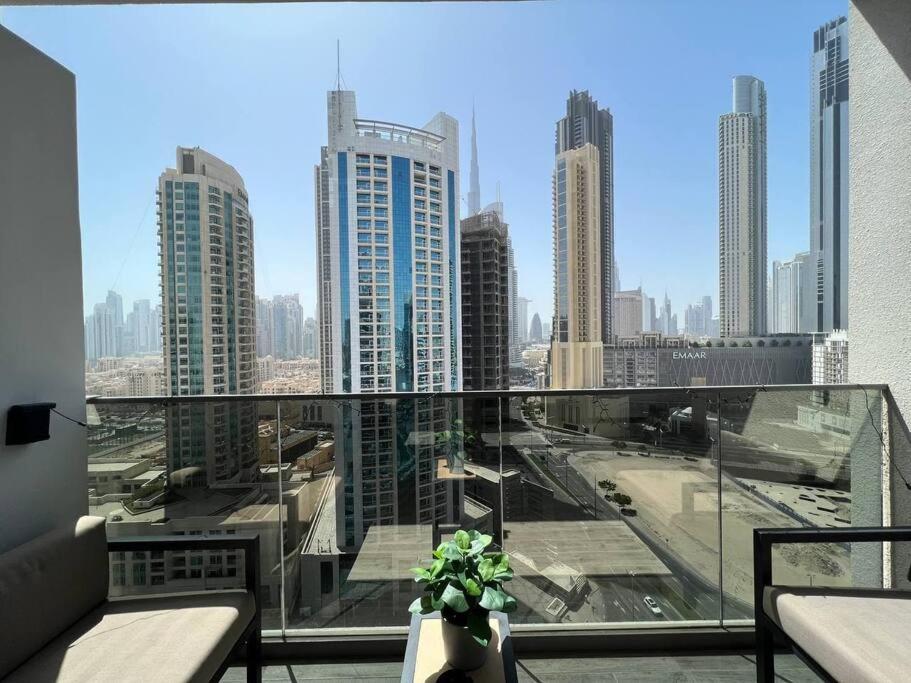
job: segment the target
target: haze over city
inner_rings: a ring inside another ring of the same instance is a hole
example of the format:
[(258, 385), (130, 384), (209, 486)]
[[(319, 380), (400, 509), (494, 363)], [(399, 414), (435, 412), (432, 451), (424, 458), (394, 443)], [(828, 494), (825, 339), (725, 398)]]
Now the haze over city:
[[(363, 116), (420, 124), (442, 110), (460, 121), (461, 213), (465, 217), (472, 105), (477, 113), (482, 205), (501, 197), (515, 245), (520, 295), (532, 300), (528, 310), (549, 322), (552, 305), (552, 213), (553, 131), (570, 89), (585, 89), (614, 115), (616, 255), (623, 289), (639, 286), (659, 301), (666, 288), (677, 312), (706, 293), (717, 298), (717, 117), (731, 108), (731, 76), (747, 72), (764, 80), (768, 98), (768, 261), (787, 259), (808, 246), (808, 77), (812, 30), (846, 10), (843, 2), (749, 4), (556, 2), (552, 3), (333, 6), (10, 8), (2, 22), (79, 74), (78, 103), (79, 117), (84, 296), (86, 311), (114, 286), (126, 300), (158, 297), (158, 257), (154, 195), (158, 173), (174, 163), (175, 145), (202, 146), (232, 164), (245, 177), (255, 223), (257, 296), (298, 292), (308, 316), (316, 306), (312, 168), (325, 141), (326, 91), (336, 86), (336, 40), (340, 41), (343, 85), (358, 92)], [(178, 24), (195, 39), (172, 46), (173, 27)]]

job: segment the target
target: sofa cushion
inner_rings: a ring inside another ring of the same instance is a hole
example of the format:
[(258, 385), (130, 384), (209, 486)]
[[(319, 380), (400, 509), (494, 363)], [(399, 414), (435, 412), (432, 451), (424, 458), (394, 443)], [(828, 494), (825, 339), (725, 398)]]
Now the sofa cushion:
[(771, 586), (764, 590), (763, 611), (777, 623), (788, 636), (834, 678), (840, 681), (883, 683), (890, 681), (907, 681), (911, 667), (911, 650), (908, 646), (908, 635), (911, 631), (911, 593), (873, 589), (849, 589), (782, 587)]
[(0, 678), (13, 669), (106, 599), (108, 591), (108, 561), (107, 544), (103, 517), (83, 517), (66, 527), (54, 530), (0, 555)]
[(10, 675), (8, 683), (79, 682), (91, 681), (96, 683), (144, 680), (160, 682), (210, 681), (254, 617), (255, 601), (252, 594), (244, 592), (215, 592), (203, 594), (127, 599), (106, 602), (68, 629)]

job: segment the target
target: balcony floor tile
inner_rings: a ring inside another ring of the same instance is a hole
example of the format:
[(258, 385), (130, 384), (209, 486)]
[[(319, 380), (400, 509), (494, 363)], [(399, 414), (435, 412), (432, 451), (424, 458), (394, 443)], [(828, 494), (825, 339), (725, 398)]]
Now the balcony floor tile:
[[(751, 683), (755, 680), (754, 658), (751, 654), (728, 654), (594, 657), (590, 656), (536, 657), (523, 657), (517, 663), (519, 681), (523, 683)], [(262, 679), (267, 683), (295, 683), (318, 680), (327, 683), (351, 682), (396, 683), (400, 680), (402, 665), (400, 661), (355, 661), (312, 662), (265, 666)], [(819, 679), (793, 655), (776, 655), (777, 680), (783, 683), (816, 683)], [(246, 680), (244, 667), (236, 667), (229, 670), (222, 679), (222, 683), (240, 683)]]

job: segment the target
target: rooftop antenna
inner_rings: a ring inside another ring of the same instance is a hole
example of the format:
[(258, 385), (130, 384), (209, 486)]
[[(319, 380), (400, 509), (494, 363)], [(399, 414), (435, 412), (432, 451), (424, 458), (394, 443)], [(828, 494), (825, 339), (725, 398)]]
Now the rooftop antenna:
[(341, 72), (340, 63), (340, 39), (337, 39), (337, 62), (336, 85), (336, 100), (337, 122), (337, 127), (340, 131), (342, 128), (342, 117), (340, 92), (344, 83)]
[(343, 81), (340, 65), (340, 39), (337, 39), (337, 63), (336, 86), (336, 90), (340, 92)]

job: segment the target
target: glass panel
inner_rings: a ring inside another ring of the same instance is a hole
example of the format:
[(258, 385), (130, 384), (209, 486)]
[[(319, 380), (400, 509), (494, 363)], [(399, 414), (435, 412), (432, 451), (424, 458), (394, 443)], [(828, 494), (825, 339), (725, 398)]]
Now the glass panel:
[[(753, 528), (878, 526), (882, 523), (881, 470), (881, 393), (875, 389), (795, 390), (757, 388), (753, 389), (722, 389), (720, 423), (721, 455), (724, 618), (729, 619), (752, 618), (753, 589), (752, 534)], [(880, 586), (882, 578), (882, 553), (879, 544), (788, 544), (773, 550), (773, 576), (776, 583), (795, 585)]]
[[(893, 524), (903, 520), (908, 497), (902, 481), (911, 439), (895, 411), (883, 436), (881, 392), (861, 389), (709, 389), (691, 388), (469, 397), (434, 394), (408, 399), (375, 398), (236, 401), (209, 401), (164, 407), (161, 403), (106, 403), (89, 408), (89, 510), (107, 518), (110, 536), (257, 533), (261, 536), (264, 630), (407, 626), (411, 601), (421, 593), (408, 569), (427, 562), (433, 548), (460, 527), (492, 534), (496, 547), (510, 553), (516, 577), (507, 587), (520, 603), (512, 623), (636, 624), (735, 621), (752, 618), (752, 529), (758, 527), (877, 525), (881, 523), (881, 449), (887, 435), (892, 448)], [(243, 554), (221, 552), (113, 553), (111, 564), (111, 595), (242, 587)], [(775, 582), (820, 585), (882, 585), (883, 551), (878, 544), (784, 546), (775, 551)], [(359, 359), (378, 373), (389, 361), (380, 348)], [(903, 551), (896, 547), (893, 576), (905, 582)], [(433, 353), (417, 348), (416, 369), (427, 354), (427, 376), (433, 376)]]
[(717, 478), (710, 424), (717, 407), (713, 393), (670, 391), (532, 396), (509, 399), (509, 420), (504, 422), (503, 479), (505, 549), (514, 560), (516, 579), (512, 585), (521, 606), (512, 619), (518, 623), (564, 622), (581, 623), (624, 622), (663, 623), (670, 621), (719, 620)]
[[(212, 402), (163, 406), (159, 404), (131, 403), (90, 406), (89, 414), (97, 412), (88, 429), (89, 451), (89, 511), (107, 517), (109, 537), (161, 535), (208, 536), (256, 533), (260, 538), (264, 630), (281, 629), (280, 598), (278, 491), (278, 467), (276, 441), (276, 402)], [(112, 554), (111, 595), (123, 595), (241, 588), (244, 584), (244, 553), (236, 551), (165, 552), (158, 558), (149, 553)]]
[(285, 484), (285, 496), (293, 496), (297, 503), (286, 503), (289, 514), (288, 546), (298, 549), (293, 560), (286, 559), (286, 617), (288, 629), (343, 627), (407, 626), (410, 620), (409, 605), (421, 592), (421, 586), (414, 583), (410, 567), (429, 564), (433, 547), (460, 527), (493, 532), (493, 509), (467, 496), (468, 479), (474, 476), (466, 457), (497, 447), (496, 398), (491, 412), (474, 409), (477, 402), (429, 395), (425, 398), (282, 402), (283, 422), (294, 420), (292, 428), (316, 434), (318, 445), (293, 465), (293, 482)]

